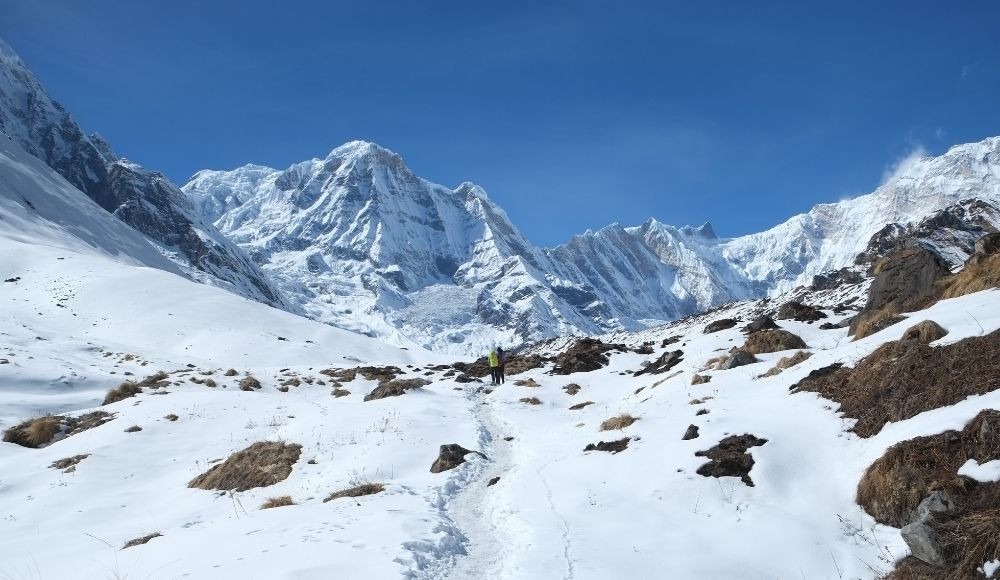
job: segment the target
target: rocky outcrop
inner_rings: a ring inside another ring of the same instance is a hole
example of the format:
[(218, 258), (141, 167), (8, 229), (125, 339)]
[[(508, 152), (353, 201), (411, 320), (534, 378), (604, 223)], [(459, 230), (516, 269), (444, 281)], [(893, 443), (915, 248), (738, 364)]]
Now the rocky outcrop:
[(712, 322), (705, 326), (704, 331), (703, 329), (704, 334), (710, 334), (734, 327), (738, 324), (738, 320), (726, 318), (727, 319), (720, 319)]
[(675, 350), (664, 353), (654, 361), (653, 361), (634, 373), (634, 376), (640, 376), (646, 374), (661, 374), (668, 371), (678, 364), (683, 361), (683, 352), (679, 350)]
[(797, 301), (790, 301), (780, 306), (776, 316), (779, 320), (785, 320), (789, 319), (797, 321), (808, 322), (813, 322), (827, 317), (827, 315), (820, 310), (812, 306), (807, 305)]
[(696, 472), (700, 475), (707, 477), (738, 477), (747, 485), (753, 488), (754, 484), (749, 474), (754, 464), (754, 459), (747, 451), (752, 447), (764, 445), (768, 441), (750, 434), (726, 437), (710, 449), (696, 452), (695, 455), (701, 457), (707, 457), (711, 460), (699, 467)]
[(438, 473), (456, 468), (465, 462), (465, 456), (470, 453), (475, 453), (484, 459), (488, 459), (484, 454), (478, 451), (469, 450), (457, 444), (442, 444), (439, 449), (439, 456), (433, 463), (430, 469), (430, 473)]
[(610, 360), (607, 352), (612, 351), (626, 352), (627, 348), (621, 344), (608, 344), (597, 339), (588, 337), (576, 340), (566, 351), (554, 356), (554, 365), (550, 373), (556, 375), (566, 375), (581, 372), (590, 372), (607, 366)]
[(765, 315), (761, 315), (745, 326), (743, 327), (742, 331), (747, 334), (751, 334), (763, 330), (772, 330), (780, 328), (770, 316)]

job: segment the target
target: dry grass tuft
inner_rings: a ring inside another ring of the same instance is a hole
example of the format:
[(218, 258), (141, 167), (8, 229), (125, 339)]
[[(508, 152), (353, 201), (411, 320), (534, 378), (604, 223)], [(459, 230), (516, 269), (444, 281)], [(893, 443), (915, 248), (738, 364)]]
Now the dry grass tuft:
[(230, 368), (224, 374), (224, 376), (229, 377), (238, 375), (238, 371), (236, 369)]
[(930, 320), (925, 320), (907, 329), (904, 333), (900, 340), (901, 342), (908, 341), (916, 341), (927, 344), (935, 341), (947, 335), (947, 331), (935, 322)]
[(381, 483), (364, 483), (350, 488), (332, 493), (322, 501), (327, 502), (337, 499), (347, 497), (358, 497), (380, 493), (385, 490), (385, 485)]
[(623, 429), (631, 425), (637, 421), (637, 418), (627, 414), (622, 414), (610, 418), (602, 422), (599, 429), (600, 431), (619, 430)]
[(934, 347), (915, 341), (885, 343), (851, 368), (834, 365), (816, 370), (792, 387), (799, 391), (811, 391), (839, 403), (843, 414), (858, 421), (851, 430), (864, 438), (879, 432), (886, 423), (904, 420), (926, 411), (956, 404), (971, 395), (978, 395), (1000, 389), (1000, 329), (985, 336), (971, 337), (944, 346)]
[(347, 396), (351, 394), (350, 391), (339, 387), (335, 387), (331, 394), (337, 398)]
[(747, 338), (745, 344), (739, 349), (755, 354), (759, 354), (784, 351), (787, 350), (808, 348), (806, 343), (798, 336), (788, 331), (779, 329), (771, 329), (769, 330), (763, 330), (750, 334)]
[(542, 403), (542, 401), (536, 397), (527, 397), (519, 399), (519, 403), (520, 402), (532, 405), (538, 405)]
[(239, 383), (240, 390), (245, 391), (251, 391), (263, 388), (260, 381), (252, 375), (248, 375), (242, 379)]
[(785, 370), (801, 363), (808, 359), (812, 356), (812, 353), (808, 351), (799, 351), (788, 357), (782, 357), (776, 364), (776, 365), (760, 376), (767, 377), (778, 375)]
[(969, 259), (962, 271), (942, 281), (943, 290), (941, 298), (952, 298), (992, 288), (1000, 287), (1000, 252), (977, 259)]
[(567, 395), (575, 395), (579, 392), (581, 388), (579, 384), (571, 383), (563, 387), (563, 389)]
[(131, 381), (127, 381), (122, 383), (117, 387), (108, 391), (102, 404), (103, 405), (111, 404), (137, 395), (142, 392), (141, 386)]
[(52, 463), (49, 467), (51, 468), (64, 470), (64, 472), (69, 473), (74, 472), (78, 464), (89, 456), (89, 454), (81, 454), (58, 460)]
[(906, 319), (898, 315), (897, 309), (891, 306), (887, 306), (879, 310), (872, 312), (859, 314), (855, 325), (854, 336), (855, 341), (872, 335)]
[(711, 381), (711, 375), (706, 375), (694, 374), (692, 378), (691, 384), (694, 385), (703, 384), (707, 383)]
[(285, 495), (283, 496), (271, 497), (262, 504), (259, 509), (268, 509), (295, 505), (295, 503), (290, 495)]
[(255, 443), (245, 449), (233, 454), (222, 463), (214, 466), (189, 482), (188, 487), (209, 490), (228, 490), (245, 491), (253, 488), (270, 486), (286, 479), (290, 474), (293, 466), (300, 458), (302, 446), (298, 444), (288, 444), (281, 442), (264, 441)]
[(526, 378), (528, 379), (523, 379), (515, 381), (514, 386), (531, 387), (533, 388), (542, 386), (532, 378)]
[(127, 542), (122, 548), (122, 550), (140, 545), (146, 544), (151, 540), (157, 537), (161, 537), (163, 535), (159, 532), (155, 532), (144, 536), (133, 539)]
[(60, 418), (55, 416), (44, 416), (23, 422), (4, 431), (3, 441), (17, 444), (24, 447), (35, 448), (41, 447), (51, 442), (55, 436), (59, 433), (61, 426)]

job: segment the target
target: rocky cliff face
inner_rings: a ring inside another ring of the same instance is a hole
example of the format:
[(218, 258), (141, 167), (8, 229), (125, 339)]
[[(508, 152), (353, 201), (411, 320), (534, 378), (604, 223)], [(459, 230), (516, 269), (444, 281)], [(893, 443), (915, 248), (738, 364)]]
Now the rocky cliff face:
[(0, 129), (26, 151), (43, 161), (106, 210), (146, 236), (190, 275), (202, 281), (222, 286), (255, 300), (281, 307), (288, 307), (287, 303), (258, 267), (234, 244), (227, 239), (207, 220), (200, 215), (182, 192), (161, 174), (147, 170), (114, 154), (109, 144), (96, 134), (86, 135), (64, 107), (49, 96), (41, 84), (8, 45), (0, 41)]
[(881, 253), (896, 240), (924, 232), (939, 253), (960, 258), (974, 235), (996, 225), (996, 206), (1000, 201), (1000, 137), (953, 148), (941, 157), (921, 159), (871, 194), (833, 204), (822, 204), (765, 232), (732, 239), (718, 239), (710, 225), (677, 228), (651, 220), (637, 227), (612, 226), (573, 237), (568, 243), (551, 249), (535, 248), (481, 188), (467, 182), (452, 190), (414, 176), (399, 155), (371, 143), (351, 142), (325, 156), (279, 170), (250, 164), (232, 171), (201, 171), (183, 189), (203, 216), (249, 253), (310, 316), (376, 336), (405, 336), (433, 348), (466, 352), (497, 343), (509, 344), (566, 334), (640, 328), (647, 323), (676, 318), (731, 301), (769, 295), (811, 283), (814, 275), (852, 265), (861, 253)]

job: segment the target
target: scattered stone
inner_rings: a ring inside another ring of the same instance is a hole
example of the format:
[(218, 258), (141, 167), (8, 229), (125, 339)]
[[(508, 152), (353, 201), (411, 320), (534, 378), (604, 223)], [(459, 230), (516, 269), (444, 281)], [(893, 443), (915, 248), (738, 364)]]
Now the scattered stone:
[(669, 345), (680, 341), (681, 337), (679, 335), (675, 335), (664, 339), (661, 343), (661, 348), (665, 348)]
[(594, 404), (593, 400), (580, 403), (576, 404), (569, 407), (569, 410), (581, 410), (590, 405)]
[(500, 477), (499, 476), (495, 476), (490, 479), (487, 484), (487, 488), (494, 485), (500, 481)]
[(541, 404), (541, 401), (536, 397), (529, 397), (531, 398), (525, 397), (527, 398), (523, 398), (519, 399), (519, 403), (520, 402), (532, 405), (537, 405)]
[(699, 437), (699, 427), (693, 424), (691, 424), (686, 430), (681, 440), (690, 440)]
[(440, 446), (439, 451), (439, 455), (430, 468), (430, 473), (438, 473), (453, 469), (465, 462), (465, 456), (470, 453), (475, 453), (485, 460), (489, 460), (485, 455), (480, 452), (466, 449), (457, 444), (445, 444)]
[(179, 419), (178, 415), (174, 414), (169, 414), (164, 417), (164, 419), (165, 419), (172, 422), (176, 421)]
[(696, 416), (700, 416), (708, 414), (710, 412), (706, 409), (702, 408), (703, 409), (699, 409), (696, 413)]
[(770, 316), (764, 315), (760, 315), (742, 329), (743, 332), (749, 334), (764, 330), (775, 330), (780, 328)]
[(777, 318), (784, 320), (790, 319), (802, 322), (813, 322), (827, 317), (827, 315), (820, 310), (812, 306), (807, 305), (797, 301), (791, 301), (782, 305), (777, 312)]
[(755, 485), (749, 475), (754, 463), (754, 459), (747, 451), (752, 447), (764, 445), (768, 441), (749, 434), (726, 437), (713, 447), (707, 450), (695, 452), (695, 456), (707, 457), (711, 460), (697, 469), (696, 473), (706, 477), (723, 477), (727, 476), (740, 477), (745, 484), (751, 487)]
[(674, 350), (663, 354), (657, 359), (643, 368), (633, 373), (634, 376), (640, 376), (646, 374), (661, 374), (670, 370), (679, 363), (683, 361), (683, 352), (680, 350)]
[(720, 367), (721, 370), (727, 370), (751, 364), (758, 362), (758, 359), (751, 353), (741, 350), (737, 350), (731, 354)]
[(694, 374), (692, 378), (691, 384), (694, 385), (703, 384), (707, 383), (711, 381), (711, 375), (706, 375)]
[(705, 334), (710, 334), (734, 327), (738, 324), (738, 320), (727, 318), (714, 321), (705, 326), (703, 332)]
[(132, 433), (142, 431), (142, 427), (141, 427), (137, 425), (133, 425), (125, 429), (124, 432), (128, 433)]
[(223, 375), (229, 377), (238, 375), (238, 371), (235, 370), (237, 369), (229, 368)]
[(923, 521), (917, 521), (903, 527), (900, 532), (904, 541), (910, 549), (912, 555), (918, 559), (934, 566), (943, 567), (948, 563), (943, 548), (935, 531)]
[(596, 444), (589, 444), (584, 448), (584, 452), (593, 451), (604, 451), (616, 454), (626, 449), (631, 438), (626, 437), (618, 440), (606, 442), (604, 441), (600, 441)]

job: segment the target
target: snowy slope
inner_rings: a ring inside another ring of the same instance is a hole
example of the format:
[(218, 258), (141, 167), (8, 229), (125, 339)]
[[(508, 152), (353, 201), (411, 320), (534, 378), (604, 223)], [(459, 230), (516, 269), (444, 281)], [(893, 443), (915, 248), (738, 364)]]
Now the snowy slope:
[(73, 118), (61, 105), (49, 96), (42, 85), (9, 46), (0, 39), (0, 132), (6, 133), (23, 149), (48, 164), (68, 181), (122, 221), (152, 239), (163, 252), (194, 278), (279, 307), (288, 307), (284, 300), (259, 269), (243, 252), (196, 212), (188, 199), (165, 177), (115, 155), (109, 144), (96, 134), (86, 135)]
[[(494, 343), (515, 344), (561, 335), (638, 329), (652, 322), (674, 319), (732, 301), (778, 294), (811, 282), (813, 275), (851, 265), (877, 233), (886, 244), (941, 210), (975, 197), (981, 205), (976, 232), (956, 226), (949, 235), (927, 243), (959, 264), (974, 233), (1000, 225), (1000, 137), (977, 143), (956, 146), (940, 157), (918, 159), (870, 194), (832, 204), (822, 204), (765, 232), (732, 239), (718, 239), (709, 225), (677, 228), (652, 220), (635, 227), (611, 226), (575, 237), (552, 250), (533, 247), (480, 187), (466, 183), (453, 190), (416, 177), (397, 154), (371, 143), (352, 141), (326, 156), (279, 170), (250, 165), (231, 171), (199, 171), (183, 189), (203, 215), (250, 254), (311, 317), (381, 337), (406, 337), (442, 352), (477, 352)], [(935, 222), (927, 229), (940, 235), (946, 224)], [(900, 224), (890, 234), (884, 231), (888, 224)]]

